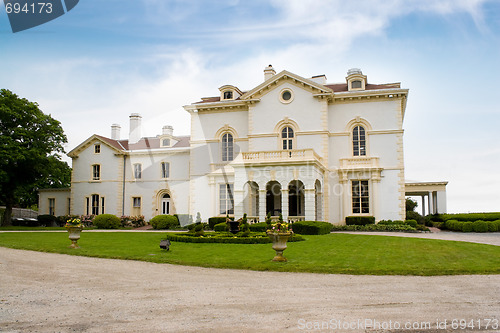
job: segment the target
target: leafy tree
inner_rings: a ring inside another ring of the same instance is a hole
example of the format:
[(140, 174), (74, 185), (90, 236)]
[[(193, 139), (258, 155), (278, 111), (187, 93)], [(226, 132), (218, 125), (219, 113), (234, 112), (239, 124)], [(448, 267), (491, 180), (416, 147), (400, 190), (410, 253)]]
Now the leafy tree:
[(33, 198), (26, 197), (26, 193), (33, 194), (40, 185), (67, 185), (67, 170), (60, 158), (59, 153), (64, 153), (63, 144), (68, 141), (59, 122), (48, 115), (44, 114), (39, 108), (38, 104), (19, 97), (7, 89), (0, 89), (0, 201), (4, 203), (6, 207), (3, 220), (3, 225), (10, 225), (13, 206), (23, 201), (32, 202)]
[(407, 212), (412, 211), (416, 210), (415, 209), (418, 205), (418, 203), (410, 198), (406, 198), (406, 210)]

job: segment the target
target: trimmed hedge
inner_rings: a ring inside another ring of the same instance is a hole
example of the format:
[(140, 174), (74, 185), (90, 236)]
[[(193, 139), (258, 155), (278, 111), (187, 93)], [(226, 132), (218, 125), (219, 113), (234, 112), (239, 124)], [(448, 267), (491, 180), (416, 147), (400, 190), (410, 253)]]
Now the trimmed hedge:
[(261, 222), (252, 224), (249, 225), (250, 231), (255, 232), (266, 232), (268, 228), (268, 226), (266, 222)]
[(500, 220), (494, 221), (487, 221), (479, 220), (472, 222), (461, 221), (455, 220), (447, 220), (444, 224), (444, 228), (452, 231), (471, 232), (496, 232), (500, 231)]
[(110, 214), (101, 214), (94, 217), (93, 224), (96, 228), (101, 229), (116, 229), (120, 228), (121, 224), (121, 222), (120, 218), (114, 215)]
[(178, 226), (180, 226), (179, 221), (175, 216), (171, 215), (157, 215), (150, 220), (150, 223), (154, 229), (169, 229)]
[(375, 224), (375, 217), (371, 216), (348, 216), (345, 218), (346, 224), (347, 225), (362, 225)]
[(441, 214), (437, 216), (437, 220), (433, 218), (437, 215), (432, 215), (431, 218), (434, 221), (438, 221), (439, 218), (445, 221), (451, 220), (462, 221), (472, 222), (477, 221), (493, 221), (500, 220), (500, 211), (495, 213), (479, 213), (457, 214)]
[[(165, 238), (175, 242), (198, 243), (218, 243), (241, 244), (260, 244), (271, 243), (271, 239), (264, 233), (260, 233), (250, 234), (250, 237), (236, 237), (232, 234), (227, 232), (221, 233), (207, 233), (201, 237), (192, 236), (194, 235), (187, 233), (168, 233)], [(289, 238), (288, 242), (292, 242), (303, 241), (305, 240), (301, 235), (295, 234)]]
[(326, 234), (330, 233), (333, 225), (327, 222), (309, 221), (299, 221), (292, 224), (292, 230), (297, 233), (305, 235), (319, 235)]
[(332, 231), (390, 231), (413, 232), (417, 232), (416, 229), (407, 224), (387, 224), (389, 225), (382, 224), (378, 224), (374, 225), (371, 224), (367, 225), (332, 225)]
[(214, 230), (215, 225), (226, 222), (226, 217), (210, 217), (208, 220), (208, 222), (210, 229)]
[(398, 220), (382, 220), (377, 223), (379, 225), (409, 225), (414, 228), (418, 228), (417, 227), (418, 224), (416, 220), (404, 220), (406, 221)]
[(228, 230), (228, 226), (226, 222), (222, 222), (224, 223), (219, 223), (215, 225), (213, 229), (215, 230), (213, 231), (219, 232), (223, 232)]

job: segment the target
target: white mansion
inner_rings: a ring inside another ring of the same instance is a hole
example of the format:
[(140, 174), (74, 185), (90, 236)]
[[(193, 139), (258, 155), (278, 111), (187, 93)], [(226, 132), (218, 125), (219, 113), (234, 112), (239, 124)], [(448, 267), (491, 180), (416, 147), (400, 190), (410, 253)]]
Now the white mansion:
[[(85, 215), (108, 213), (120, 215), (144, 215), (147, 220), (158, 214), (188, 214), (195, 217), (199, 212), (204, 222), (211, 216), (233, 216), (238, 219), (245, 213), (254, 220), (263, 221), (267, 213), (290, 220), (320, 220), (337, 224), (344, 223), (346, 216), (360, 215), (373, 216), (377, 219), (405, 219), (405, 178), (404, 173), (403, 126), (408, 90), (401, 88), (400, 83), (371, 84), (359, 69), (350, 69), (344, 83), (328, 84), (324, 75), (305, 78), (286, 71), (277, 74), (271, 65), (264, 70), (264, 82), (247, 92), (231, 85), (221, 86), (219, 95), (183, 107), (191, 115), (191, 136), (174, 136), (172, 127), (164, 126), (161, 136), (147, 137), (141, 136), (141, 115), (130, 115), (129, 139), (120, 139), (120, 125), (112, 125), (111, 138), (93, 135), (67, 154), (74, 160), (71, 190), (40, 190), (40, 213)], [(445, 183), (410, 183), (412, 195), (428, 196), (429, 212), (446, 212)]]

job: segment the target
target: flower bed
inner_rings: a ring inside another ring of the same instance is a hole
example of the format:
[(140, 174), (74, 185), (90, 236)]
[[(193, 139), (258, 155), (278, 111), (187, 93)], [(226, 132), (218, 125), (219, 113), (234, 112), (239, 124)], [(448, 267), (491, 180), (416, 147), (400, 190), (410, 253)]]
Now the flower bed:
[[(202, 236), (196, 236), (191, 233), (166, 233), (166, 239), (176, 242), (197, 243), (221, 243), (244, 244), (258, 244), (271, 243), (270, 238), (264, 233), (257, 232), (253, 232), (247, 237), (243, 237), (227, 232), (215, 232), (211, 233), (206, 233)], [(287, 241), (292, 242), (301, 241), (305, 240), (301, 235), (295, 234)]]

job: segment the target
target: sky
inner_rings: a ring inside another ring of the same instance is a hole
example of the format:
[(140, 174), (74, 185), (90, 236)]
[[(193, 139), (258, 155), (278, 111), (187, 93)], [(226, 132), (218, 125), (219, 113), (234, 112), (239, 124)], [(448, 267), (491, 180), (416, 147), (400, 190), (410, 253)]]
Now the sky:
[(500, 148), (499, 137), (500, 113), (498, 83), (500, 76), (500, 0), (257, 0), (251, 1), (229, 0), (81, 0), (75, 8), (59, 18), (29, 30), (13, 34), (4, 7), (0, 5), (0, 86), (39, 104), (42, 110), (60, 121), (68, 138), (67, 152), (95, 133), (110, 137), (110, 126), (115, 122), (122, 126), (122, 139), (128, 132), (129, 114), (137, 112), (142, 115), (143, 135), (154, 136), (161, 133), (162, 125), (173, 125), (175, 135), (190, 135), (190, 115), (181, 107), (209, 96), (217, 96), (221, 85), (232, 84), (243, 90), (251, 89), (263, 81), (263, 69), (270, 64), (278, 71), (287, 70), (304, 77), (325, 74), (330, 84), (344, 82), (348, 68), (361, 68), (370, 83), (401, 82), (401, 86), (410, 90), (404, 123), (405, 173), (407, 181), (447, 181), (448, 212), (500, 212)]

